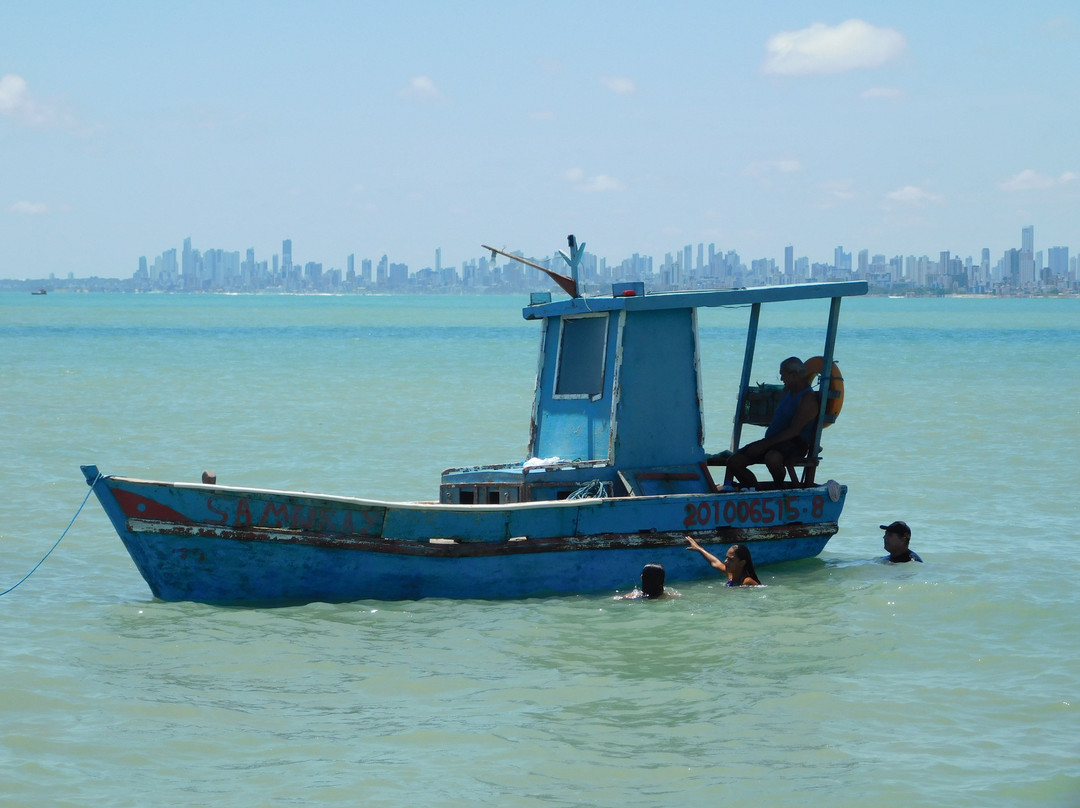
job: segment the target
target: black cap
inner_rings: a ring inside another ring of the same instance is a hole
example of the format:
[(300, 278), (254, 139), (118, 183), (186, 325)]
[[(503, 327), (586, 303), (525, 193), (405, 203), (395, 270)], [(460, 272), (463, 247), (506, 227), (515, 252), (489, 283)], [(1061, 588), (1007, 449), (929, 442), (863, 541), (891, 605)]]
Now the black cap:
[(910, 536), (911, 534), (911, 530), (905, 521), (895, 521), (887, 525), (880, 525), (880, 529), (885, 531)]

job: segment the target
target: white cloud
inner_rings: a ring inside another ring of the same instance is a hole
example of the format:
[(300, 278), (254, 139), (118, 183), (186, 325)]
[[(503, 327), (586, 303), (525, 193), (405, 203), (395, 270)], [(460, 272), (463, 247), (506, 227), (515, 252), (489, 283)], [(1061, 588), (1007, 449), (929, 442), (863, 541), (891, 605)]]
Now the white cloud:
[(603, 76), (600, 80), (602, 85), (611, 91), (619, 95), (631, 95), (636, 92), (636, 88), (635, 84), (631, 79), (624, 77)]
[(625, 184), (615, 178), (602, 174), (591, 176), (587, 176), (581, 168), (572, 168), (563, 172), (564, 178), (575, 185), (578, 191), (584, 193), (599, 193), (625, 190)]
[(831, 27), (819, 22), (799, 31), (781, 31), (770, 38), (766, 44), (768, 54), (764, 66), (765, 72), (786, 75), (831, 74), (857, 69), (878, 67), (901, 56), (907, 49), (907, 41), (903, 33), (895, 29), (877, 27), (858, 19), (852, 19)]
[(819, 185), (820, 195), (815, 201), (815, 206), (820, 209), (832, 209), (849, 204), (860, 196), (853, 181), (849, 179), (838, 179), (825, 182)]
[(857, 198), (858, 194), (854, 189), (850, 181), (834, 181), (824, 184), (823, 189), (830, 198), (836, 201), (849, 201)]
[(1025, 169), (1000, 184), (1001, 188), (1007, 191), (1016, 191), (1051, 188), (1055, 182), (1053, 177), (1029, 169)]
[(1060, 39), (1073, 39), (1077, 38), (1078, 34), (1076, 27), (1070, 18), (1064, 15), (1061, 15), (1047, 20), (1039, 26), (1037, 30), (1042, 34)]
[(906, 92), (898, 88), (876, 87), (865, 89), (860, 95), (860, 98), (867, 99), (898, 99), (907, 97)]
[(27, 85), (25, 79), (14, 74), (5, 74), (0, 79), (0, 113), (12, 114), (25, 104), (28, 98)]
[(886, 196), (891, 201), (904, 204), (919, 205), (931, 202), (941, 202), (943, 197), (916, 186), (908, 185), (890, 192)]
[(400, 91), (400, 95), (422, 102), (434, 102), (444, 99), (435, 83), (429, 76), (423, 75), (411, 77), (408, 85)]
[(24, 201), (20, 201), (10, 205), (6, 210), (11, 213), (29, 215), (41, 215), (48, 212), (48, 207), (45, 203)]
[(31, 94), (26, 80), (20, 76), (11, 73), (0, 76), (0, 115), (7, 115), (24, 124), (32, 126), (42, 126), (53, 122), (57, 117), (55, 111), (48, 106), (37, 101)]
[(588, 179), (586, 183), (581, 187), (582, 192), (593, 193), (612, 191), (620, 191), (625, 190), (625, 184), (615, 178), (601, 174)]
[(757, 176), (774, 173), (794, 173), (802, 170), (802, 165), (799, 160), (792, 158), (780, 158), (752, 163), (744, 169), (744, 175)]
[(1056, 177), (1029, 169), (1025, 169), (999, 184), (999, 187), (1006, 191), (1015, 192), (1029, 190), (1044, 190), (1080, 179), (1080, 173), (1067, 171)]

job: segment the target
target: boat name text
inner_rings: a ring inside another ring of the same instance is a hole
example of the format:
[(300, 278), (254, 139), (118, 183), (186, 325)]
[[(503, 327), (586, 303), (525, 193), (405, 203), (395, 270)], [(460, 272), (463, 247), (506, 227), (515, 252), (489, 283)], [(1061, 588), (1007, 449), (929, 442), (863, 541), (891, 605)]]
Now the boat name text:
[[(788, 522), (800, 519), (801, 514), (796, 498), (784, 496), (777, 498), (729, 500), (722, 502), (718, 500), (696, 504), (689, 503), (685, 505), (686, 516), (683, 522), (685, 527), (706, 526), (748, 522), (758, 524), (770, 524), (776, 522)], [(810, 507), (810, 515), (816, 519), (824, 515), (824, 496), (813, 496)]]
[(358, 510), (326, 508), (300, 504), (254, 501), (245, 498), (215, 503), (214, 498), (207, 498), (207, 508), (218, 517), (217, 524), (241, 527), (282, 528), (346, 534), (377, 535), (381, 528), (380, 512), (376, 510)]

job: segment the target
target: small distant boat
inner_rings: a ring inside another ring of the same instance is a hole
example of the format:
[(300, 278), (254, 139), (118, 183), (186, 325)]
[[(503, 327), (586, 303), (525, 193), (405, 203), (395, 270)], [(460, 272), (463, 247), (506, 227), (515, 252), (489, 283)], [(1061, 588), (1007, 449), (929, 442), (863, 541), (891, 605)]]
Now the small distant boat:
[(47, 290), (44, 288), (40, 288), (33, 291), (30, 293), (35, 296), (42, 295), (40, 296), (47, 295)]
[[(668, 582), (707, 577), (713, 570), (685, 548), (687, 533), (721, 557), (734, 542), (750, 545), (757, 566), (817, 556), (836, 532), (848, 488), (832, 480), (814, 483), (822, 429), (838, 409), (841, 383), (833, 358), (841, 298), (868, 293), (864, 281), (646, 294), (642, 282), (614, 284), (610, 295), (581, 296), (577, 270), (585, 247), (569, 236), (571, 277), (484, 246), (549, 274), (570, 297), (553, 301), (550, 292), (534, 293), (522, 316), (540, 323), (540, 352), (526, 461), (443, 470), (438, 501), (379, 501), (355, 497), (221, 485), (207, 474), (202, 482), (168, 482), (104, 475), (92, 464), (81, 469), (155, 598), (233, 605), (282, 605), (315, 601), (392, 600), (426, 598), (513, 598), (615, 589), (636, 581), (645, 563), (663, 563)], [(762, 304), (816, 299), (830, 302), (820, 367), (822, 405), (803, 481), (778, 487), (768, 480), (755, 491), (719, 492), (708, 467), (723, 464), (727, 452), (708, 454), (704, 446), (698, 308), (721, 307), (749, 317), (730, 446), (739, 446), (741, 425), (770, 423), (750, 380)]]

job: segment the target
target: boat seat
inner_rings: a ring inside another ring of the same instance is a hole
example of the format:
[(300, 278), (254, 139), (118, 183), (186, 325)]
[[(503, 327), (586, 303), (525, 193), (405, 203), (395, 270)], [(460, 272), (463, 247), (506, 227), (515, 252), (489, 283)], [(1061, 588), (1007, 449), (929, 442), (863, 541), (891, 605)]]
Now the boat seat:
[[(820, 456), (813, 457), (809, 457), (791, 461), (786, 464), (786, 471), (790, 478), (790, 482), (794, 485), (810, 486), (814, 484), (816, 471), (820, 461)], [(725, 466), (728, 457), (732, 455), (730, 450), (707, 456), (707, 466)], [(802, 469), (801, 475), (797, 472), (798, 467)]]
[[(792, 484), (797, 485), (810, 486), (814, 484), (816, 471), (818, 465), (820, 461), (820, 456), (811, 457), (809, 456), (800, 460), (791, 461), (785, 465)], [(801, 479), (796, 469), (802, 467)]]

